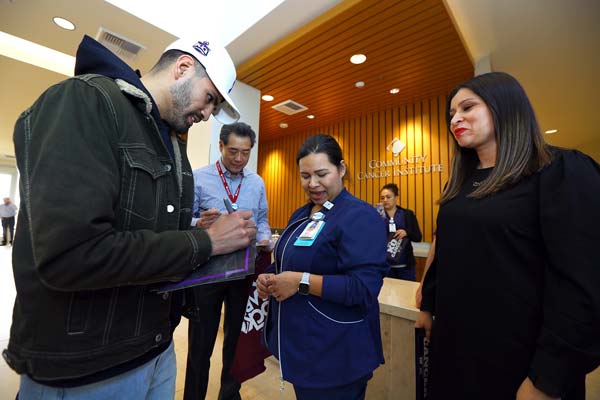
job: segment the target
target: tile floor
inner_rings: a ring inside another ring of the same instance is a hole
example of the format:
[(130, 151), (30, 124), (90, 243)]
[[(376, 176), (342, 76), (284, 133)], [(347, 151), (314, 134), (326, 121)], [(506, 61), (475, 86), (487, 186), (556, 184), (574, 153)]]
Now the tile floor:
[[(279, 391), (278, 364), (272, 357), (266, 360), (267, 371), (242, 385), (241, 395), (244, 400), (289, 400), (295, 398), (292, 386), (286, 382), (284, 393)], [(11, 246), (0, 247), (0, 350), (7, 346), (12, 315), (12, 309), (15, 293), (11, 264)], [(175, 332), (175, 339), (178, 371), (175, 400), (183, 400), (183, 392), (187, 346), (187, 323), (185, 318)], [(18, 386), (18, 376), (6, 365), (4, 361), (0, 359), (0, 399), (14, 399)], [(208, 400), (217, 399), (221, 362), (222, 334), (220, 333), (217, 339), (217, 343), (211, 361), (210, 382), (207, 396)], [(587, 400), (600, 400), (600, 368), (587, 376)]]

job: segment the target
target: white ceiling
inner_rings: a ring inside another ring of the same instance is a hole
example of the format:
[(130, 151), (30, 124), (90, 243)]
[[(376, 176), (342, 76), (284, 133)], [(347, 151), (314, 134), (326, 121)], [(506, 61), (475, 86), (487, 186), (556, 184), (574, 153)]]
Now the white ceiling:
[(456, 22), (475, 61), (489, 53), (492, 70), (509, 72), (521, 82), (528, 94), (536, 111), (542, 130), (559, 129), (559, 133), (545, 136), (547, 141), (558, 146), (581, 149), (600, 161), (600, 1), (596, 0), (445, 0)]
[[(198, 26), (211, 17), (209, 9), (217, 6), (240, 11), (240, 7), (234, 7), (235, 2), (244, 2), (247, 0), (229, 0), (219, 3), (195, 0), (195, 4), (202, 4), (201, 10), (190, 10), (175, 1), (165, 2), (150, 0), (147, 4), (162, 4), (165, 10), (179, 9), (178, 23), (188, 29), (179, 29), (171, 23), (166, 26), (177, 31), (172, 35), (102, 0), (37, 0), (33, 2), (26, 0), (0, 0), (0, 31), (25, 39), (73, 56), (84, 33), (94, 38), (101, 26), (145, 46), (146, 50), (139, 54), (134, 66), (143, 73), (149, 70), (167, 45), (175, 39), (175, 35), (189, 31), (189, 27)], [(46, 88), (65, 79), (63, 75), (5, 57), (0, 55), (0, 152), (0, 164), (15, 163), (5, 155), (14, 155), (12, 136), (14, 124), (20, 113), (30, 106)], [(278, 6), (268, 15), (248, 29), (227, 47), (236, 65), (241, 63), (302, 26), (341, 1), (339, 0), (287, 0)], [(78, 28), (74, 31), (66, 31), (56, 27), (52, 21), (53, 16), (62, 16), (74, 22)], [(225, 43), (240, 33), (232, 34), (240, 26), (230, 26), (241, 19), (230, 17), (221, 23), (229, 32), (221, 36)], [(185, 4), (186, 0), (179, 1)]]
[[(516, 76), (528, 92), (537, 111), (543, 129), (558, 128), (560, 133), (546, 136), (552, 144), (583, 149), (600, 161), (600, 117), (598, 97), (600, 93), (600, 53), (600, 0), (444, 0), (454, 18), (474, 61), (489, 54), (493, 70), (503, 70)], [(0, 0), (0, 30), (69, 54), (74, 55), (83, 34), (95, 36), (100, 26), (121, 34), (148, 47), (134, 63), (143, 72), (147, 72), (164, 48), (176, 37), (141, 20), (102, 0)], [(16, 119), (47, 87), (64, 79), (62, 75), (0, 56), (0, 164), (4, 154), (14, 154), (12, 143), (12, 130)], [(231, 43), (228, 48), (236, 64), (240, 64), (294, 31), (336, 4), (340, 0), (286, 0)], [(78, 26), (75, 32), (64, 31), (53, 25), (51, 18), (58, 15), (69, 18)], [(181, 13), (181, 24), (201, 24), (212, 3), (207, 2), (205, 13)], [(171, 8), (173, 3), (169, 2), (164, 6)]]

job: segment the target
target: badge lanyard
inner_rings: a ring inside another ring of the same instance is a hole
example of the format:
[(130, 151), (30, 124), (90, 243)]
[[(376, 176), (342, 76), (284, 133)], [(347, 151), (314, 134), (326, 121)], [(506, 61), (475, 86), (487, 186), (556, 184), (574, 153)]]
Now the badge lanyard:
[(394, 221), (393, 217), (390, 217), (389, 222), (389, 229), (388, 229), (390, 233), (396, 232), (397, 231), (395, 223), (395, 219)]
[(220, 177), (227, 194), (232, 203), (233, 210), (237, 210), (238, 206), (237, 203), (237, 199), (239, 195), (243, 179), (243, 175), (242, 174), (240, 182), (239, 184), (234, 195), (232, 195), (231, 191), (225, 177), (219, 162), (217, 159), (216, 163), (216, 167), (218, 171)]

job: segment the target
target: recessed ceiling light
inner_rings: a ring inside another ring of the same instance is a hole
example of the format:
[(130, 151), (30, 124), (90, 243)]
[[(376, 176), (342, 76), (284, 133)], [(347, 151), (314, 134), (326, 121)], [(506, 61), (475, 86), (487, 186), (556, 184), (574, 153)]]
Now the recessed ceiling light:
[(362, 81), (359, 81), (355, 83), (355, 87), (360, 88), (364, 87), (365, 85), (366, 84)]
[(273, 101), (274, 99), (274, 97), (270, 95), (263, 95), (262, 98), (264, 101)]
[(553, 134), (558, 132), (558, 129), (552, 129), (551, 130), (547, 130), (546, 129), (545, 134)]
[(315, 116), (311, 114), (312, 115), (307, 115), (307, 118), (310, 119), (314, 119), (315, 117)]
[(288, 124), (286, 123), (280, 123), (280, 128), (284, 128), (282, 129), (288, 128)]
[(400, 92), (401, 91), (397, 88), (394, 88), (389, 91), (392, 94), (396, 94)]
[(361, 64), (365, 62), (366, 60), (366, 56), (363, 54), (355, 54), (350, 58), (350, 62), (354, 64)]
[(64, 18), (60, 17), (53, 17), (53, 22), (58, 26), (66, 30), (75, 30), (75, 25), (70, 21)]

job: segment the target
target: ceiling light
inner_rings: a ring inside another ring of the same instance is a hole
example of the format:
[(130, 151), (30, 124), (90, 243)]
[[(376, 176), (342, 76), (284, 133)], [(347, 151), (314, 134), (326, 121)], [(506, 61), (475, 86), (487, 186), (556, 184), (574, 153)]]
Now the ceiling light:
[(361, 64), (365, 62), (366, 60), (366, 56), (363, 54), (355, 54), (350, 58), (350, 62), (354, 64)]
[(396, 94), (400, 92), (401, 91), (397, 88), (394, 88), (389, 91), (392, 94)]
[(558, 132), (558, 129), (552, 129), (551, 130), (547, 130), (546, 129), (545, 134), (553, 134)]
[(53, 22), (58, 26), (66, 30), (75, 30), (75, 25), (70, 21), (64, 18), (60, 17), (53, 17)]
[(280, 123), (280, 128), (284, 128), (282, 129), (288, 128), (288, 124), (286, 123)]
[(274, 97), (270, 95), (263, 95), (262, 98), (264, 101), (273, 101), (274, 99)]
[(310, 119), (314, 119), (315, 117), (315, 116), (311, 114), (312, 115), (307, 115), (307, 118)]
[(366, 84), (362, 81), (359, 81), (355, 83), (355, 87), (360, 88), (364, 87), (365, 85)]
[(0, 31), (0, 54), (13, 59), (68, 76), (73, 76), (75, 64), (75, 57), (54, 50)]

